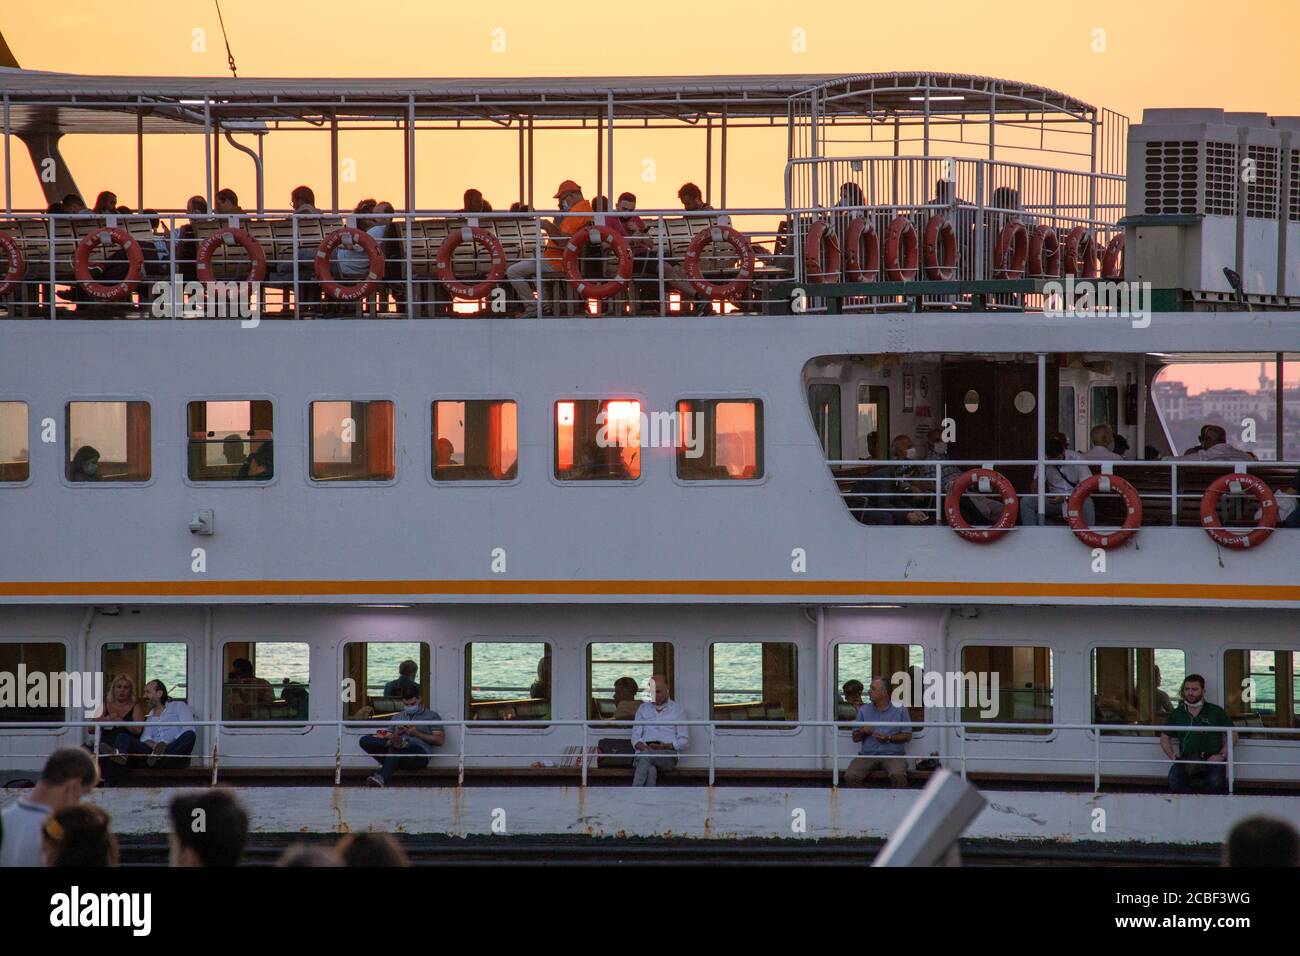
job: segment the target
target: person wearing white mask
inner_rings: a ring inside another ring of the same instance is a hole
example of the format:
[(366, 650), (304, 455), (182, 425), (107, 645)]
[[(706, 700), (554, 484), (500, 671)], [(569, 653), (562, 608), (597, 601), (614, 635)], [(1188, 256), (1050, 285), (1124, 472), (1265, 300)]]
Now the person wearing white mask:
[(360, 747), (381, 765), (380, 770), (366, 779), (372, 786), (384, 787), (398, 769), (415, 770), (427, 766), (435, 747), (443, 746), (446, 732), (436, 723), (442, 719), (439, 714), (423, 706), (420, 686), (412, 681), (402, 686), (403, 709), (395, 719), (411, 721), (360, 738)]

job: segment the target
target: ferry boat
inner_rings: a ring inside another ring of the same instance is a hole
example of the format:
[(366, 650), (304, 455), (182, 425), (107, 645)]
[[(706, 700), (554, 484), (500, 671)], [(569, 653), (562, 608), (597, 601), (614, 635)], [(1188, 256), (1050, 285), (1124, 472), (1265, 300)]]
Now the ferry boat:
[[(2, 74), (6, 210), (0, 226), (0, 671), (162, 681), (194, 711), (197, 740), (187, 767), (141, 767), (96, 795), (121, 833), (158, 834), (175, 787), (234, 786), (261, 834), (381, 829), (428, 835), (811, 840), (890, 836), (925, 780), (941, 768), (974, 782), (988, 803), (967, 838), (1084, 847), (1217, 844), (1235, 821), (1260, 812), (1294, 819), (1300, 774), (1300, 532), (1284, 526), (1296, 494), (1295, 408), (1285, 409), (1285, 377), (1300, 339), (1300, 118), (1152, 107), (1139, 122), (1031, 82), (949, 73), (481, 79), (242, 79), (93, 76), (8, 69)], [(1164, 368), (1202, 361), (1268, 363), (1278, 394), (1274, 433), (1251, 436), (1227, 420), (1233, 460), (1188, 458), (1172, 438), (1151, 386)], [(461, 130), (519, 153), (517, 208), (419, 209), (415, 187), (439, 165), (416, 149), (422, 134)], [(106, 185), (62, 161), (61, 136), (127, 133), (141, 144), (135, 207), (50, 212), (13, 205), (12, 173), (27, 150), (49, 203)], [(1232, 715), (1225, 793), (1170, 794), (1160, 729), (1188, 674)], [(909, 696), (908, 788), (845, 785), (856, 712), (843, 687), (877, 677)], [(627, 209), (613, 159), (631, 130), (651, 130), (706, 157), (687, 209)], [(656, 787), (634, 787), (618, 681), (631, 677), (642, 701), (655, 674), (686, 711), (688, 744)], [(0, 773), (29, 779), (54, 748), (98, 743), (101, 725), (67, 702), (0, 708)], [(374, 789), (361, 737), (398, 722), (400, 679), (414, 680), (446, 733), (427, 766)], [(404, 190), (394, 211), (339, 208), (339, 137), (398, 131)], [(143, 142), (167, 134), (202, 137), (201, 210), (149, 209)], [(264, 189), (264, 141), (291, 133), (317, 136), (334, 178), (292, 209)], [(766, 205), (728, 204), (728, 176), (782, 130), (786, 156), (770, 163)], [(590, 134), (594, 168), (540, 178), (533, 150), (557, 129)], [(231, 163), (254, 170), (255, 196), (221, 198)], [(1126, 460), (1091, 446), (1098, 425), (1136, 451)], [(1085, 470), (1066, 500), (1050, 480), (1065, 467)]]

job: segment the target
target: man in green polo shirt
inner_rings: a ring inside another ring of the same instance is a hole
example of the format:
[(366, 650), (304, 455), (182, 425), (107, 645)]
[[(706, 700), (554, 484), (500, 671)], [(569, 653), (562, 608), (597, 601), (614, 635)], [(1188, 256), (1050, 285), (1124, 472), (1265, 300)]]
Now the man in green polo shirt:
[[(1202, 730), (1161, 733), (1160, 740), (1163, 751), (1174, 763), (1168, 774), (1169, 786), (1174, 793), (1203, 792), (1225, 792), (1226, 783), (1227, 733)], [(1182, 701), (1169, 717), (1167, 727), (1232, 727), (1232, 721), (1222, 708), (1204, 700), (1205, 680), (1200, 674), (1189, 674), (1182, 684)], [(1178, 747), (1176, 752), (1173, 738), (1177, 738)], [(1194, 763), (1194, 761), (1210, 761), (1206, 763)]]

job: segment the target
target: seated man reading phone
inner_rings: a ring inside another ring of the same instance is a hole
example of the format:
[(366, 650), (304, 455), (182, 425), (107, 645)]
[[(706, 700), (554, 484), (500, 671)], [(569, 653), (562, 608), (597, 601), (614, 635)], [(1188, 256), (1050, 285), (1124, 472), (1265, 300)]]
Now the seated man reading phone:
[(382, 765), (379, 771), (368, 778), (367, 782), (375, 786), (384, 787), (398, 769), (415, 770), (428, 765), (434, 747), (442, 746), (445, 740), (445, 732), (436, 722), (441, 720), (440, 715), (424, 707), (421, 701), (421, 687), (411, 681), (400, 688), (404, 708), (394, 719), (408, 721), (360, 738), (360, 747)]

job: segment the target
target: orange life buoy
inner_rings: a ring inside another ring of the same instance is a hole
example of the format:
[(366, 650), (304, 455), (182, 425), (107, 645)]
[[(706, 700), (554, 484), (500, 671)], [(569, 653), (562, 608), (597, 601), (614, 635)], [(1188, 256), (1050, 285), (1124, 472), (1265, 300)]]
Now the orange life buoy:
[[(336, 301), (355, 301), (366, 297), (378, 288), (384, 273), (384, 256), (377, 242), (366, 232), (356, 227), (344, 226), (332, 231), (323, 238), (316, 253), (314, 267), (315, 275), (325, 293)], [(334, 249), (343, 243), (359, 245), (368, 257), (368, 274), (362, 281), (350, 284), (344, 284), (334, 279), (330, 270), (330, 257)]]
[[(630, 246), (624, 237), (610, 226), (601, 224), (584, 227), (571, 237), (563, 252), (563, 268), (568, 281), (578, 295), (598, 299), (604, 299), (621, 291), (632, 274), (634, 261)], [(606, 282), (595, 282), (582, 277), (577, 257), (589, 242), (611, 246), (617, 258), (617, 268), (615, 277)]]
[(1060, 243), (1055, 229), (1044, 224), (1035, 227), (1030, 239), (1027, 263), (1028, 275), (1036, 277), (1055, 277), (1060, 275)]
[(824, 283), (838, 281), (841, 275), (841, 253), (838, 236), (826, 220), (818, 220), (812, 225), (807, 234), (803, 257), (805, 273), (809, 282), (816, 283)]
[(1092, 233), (1085, 226), (1075, 226), (1066, 236), (1063, 250), (1061, 275), (1079, 278), (1095, 278), (1097, 274), (1097, 263)]
[(993, 279), (1019, 279), (1024, 277), (1028, 255), (1028, 236), (1026, 228), (1019, 220), (1013, 218), (1003, 225), (997, 236), (994, 253)]
[[(440, 281), (455, 298), (477, 300), (486, 297), (495, 284), (505, 276), (506, 260), (503, 245), (494, 233), (478, 226), (464, 226), (450, 231), (440, 245), (435, 257), (435, 270)], [(455, 278), (452, 265), (452, 255), (462, 242), (470, 242), (484, 247), (488, 253), (490, 264), (486, 278), (475, 284), (460, 281)]]
[[(973, 542), (986, 543), (999, 539), (1016, 523), (1019, 512), (1019, 499), (1013, 485), (1007, 477), (994, 470), (982, 468), (972, 468), (956, 478), (952, 487), (944, 502), (944, 510), (947, 523), (962, 537)], [(960, 507), (962, 498), (972, 483), (979, 480), (982, 492), (992, 488), (1002, 500), (1003, 508), (997, 520), (987, 528), (978, 528), (971, 525), (962, 517)]]
[(918, 242), (916, 229), (905, 215), (899, 213), (890, 224), (886, 234), (884, 253), (884, 260), (887, 276), (890, 281), (914, 281), (917, 277), (918, 255)]
[[(1134, 486), (1116, 475), (1099, 474), (1090, 476), (1077, 484), (1068, 499), (1066, 514), (1069, 526), (1078, 538), (1089, 547), (1100, 548), (1109, 550), (1122, 544), (1135, 534), (1141, 523), (1142, 509), (1140, 497)], [(1084, 501), (1097, 491), (1104, 493), (1116, 492), (1122, 496), (1126, 509), (1126, 517), (1121, 529), (1103, 534), (1088, 527), (1082, 518), (1082, 506)]]
[(1123, 233), (1118, 233), (1110, 239), (1106, 246), (1102, 259), (1101, 270), (1101, 277), (1107, 279), (1122, 279), (1124, 274), (1123, 255), (1125, 244), (1125, 237)]
[[(83, 237), (78, 243), (73, 258), (75, 276), (85, 292), (93, 298), (105, 301), (118, 301), (129, 296), (143, 269), (144, 257), (139, 245), (124, 228), (115, 226), (97, 229)], [(120, 246), (128, 257), (128, 273), (124, 279), (111, 285), (94, 282), (89, 271), (89, 256), (98, 245), (110, 243)]]
[(9, 295), (20, 282), (25, 273), (26, 265), (20, 246), (8, 233), (0, 232), (0, 248), (3, 252), (8, 262), (8, 267), (0, 283), (0, 298)]
[(212, 233), (201, 242), (195, 255), (196, 275), (201, 282), (210, 283), (216, 281), (212, 268), (212, 258), (218, 244), (236, 244), (242, 247), (248, 255), (251, 266), (250, 273), (246, 281), (254, 283), (260, 282), (265, 278), (267, 271), (267, 262), (265, 253), (257, 239), (241, 228), (228, 226)]
[[(749, 284), (753, 273), (755, 258), (752, 246), (744, 235), (728, 225), (716, 224), (702, 230), (693, 238), (683, 261), (684, 272), (698, 293), (711, 299), (730, 299), (742, 294)], [(704, 278), (699, 261), (705, 244), (725, 242), (735, 249), (741, 261), (740, 267), (734, 279), (724, 283), (714, 283)]]
[[(1200, 514), (1202, 525), (1213, 540), (1220, 545), (1237, 550), (1243, 550), (1260, 544), (1267, 539), (1276, 525), (1278, 514), (1276, 499), (1271, 488), (1262, 478), (1246, 473), (1223, 474), (1209, 485), (1201, 501)], [(1231, 494), (1248, 493), (1259, 501), (1261, 514), (1257, 525), (1247, 533), (1224, 528), (1218, 517), (1217, 510), (1221, 497), (1226, 492)]]
[(880, 268), (880, 245), (879, 238), (873, 226), (865, 217), (859, 216), (852, 220), (847, 229), (845, 239), (845, 279), (850, 282), (865, 282), (878, 280)]
[(924, 236), (924, 262), (926, 278), (934, 280), (950, 280), (956, 277), (958, 253), (956, 235), (954, 228), (941, 213), (936, 213), (928, 219)]

